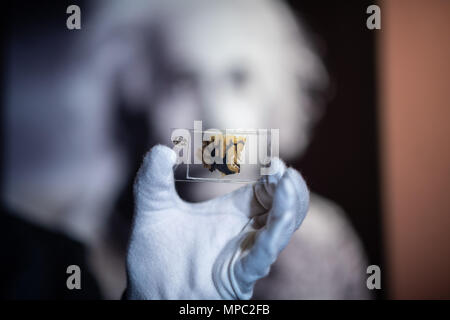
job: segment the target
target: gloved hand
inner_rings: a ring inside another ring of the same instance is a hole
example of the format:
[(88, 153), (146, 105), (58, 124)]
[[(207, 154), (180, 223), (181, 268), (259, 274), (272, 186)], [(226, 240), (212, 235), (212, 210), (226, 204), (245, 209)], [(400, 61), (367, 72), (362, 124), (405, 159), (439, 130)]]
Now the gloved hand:
[(272, 160), (279, 173), (269, 176), (265, 176), (257, 183), (247, 185), (227, 195), (199, 203), (189, 203), (182, 200), (177, 194), (174, 184), (173, 167), (176, 161), (176, 153), (168, 147), (156, 145), (145, 157), (137, 176), (134, 188), (135, 200), (135, 213), (127, 257), (127, 271), (128, 285), (125, 297), (131, 299), (247, 299), (251, 298), (255, 282), (268, 274), (270, 267), (287, 244), (294, 231), (300, 226), (307, 212), (309, 201), (309, 193), (305, 183), (300, 174), (292, 168), (287, 169), (282, 161), (278, 159)]

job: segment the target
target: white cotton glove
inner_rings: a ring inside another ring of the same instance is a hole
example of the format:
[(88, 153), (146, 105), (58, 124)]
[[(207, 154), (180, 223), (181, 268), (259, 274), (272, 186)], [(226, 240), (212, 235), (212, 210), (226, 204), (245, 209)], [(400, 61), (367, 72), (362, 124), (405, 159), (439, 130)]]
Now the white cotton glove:
[(309, 201), (309, 193), (305, 183), (300, 174), (292, 168), (286, 169), (284, 164), (278, 159), (273, 160), (279, 173), (271, 176), (264, 176), (258, 183), (247, 185), (227, 195), (200, 203), (189, 203), (182, 200), (177, 194), (174, 184), (173, 167), (176, 161), (176, 153), (168, 147), (156, 145), (145, 157), (137, 176), (134, 188), (135, 198), (135, 213), (133, 227), (127, 255), (127, 268), (128, 286), (125, 298), (133, 299), (247, 299), (251, 298), (255, 282), (268, 274), (270, 267), (288, 243), (294, 231), (300, 226), (307, 212)]

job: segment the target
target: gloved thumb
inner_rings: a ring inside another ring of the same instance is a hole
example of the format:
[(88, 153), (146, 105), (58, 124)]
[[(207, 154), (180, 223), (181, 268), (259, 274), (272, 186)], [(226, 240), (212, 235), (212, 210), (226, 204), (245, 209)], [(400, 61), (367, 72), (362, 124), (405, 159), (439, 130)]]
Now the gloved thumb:
[(176, 162), (176, 153), (171, 149), (162, 145), (155, 145), (145, 156), (143, 162), (137, 174), (134, 186), (134, 193), (136, 210), (159, 210), (168, 208), (174, 205), (174, 199), (177, 195), (175, 190), (173, 168)]

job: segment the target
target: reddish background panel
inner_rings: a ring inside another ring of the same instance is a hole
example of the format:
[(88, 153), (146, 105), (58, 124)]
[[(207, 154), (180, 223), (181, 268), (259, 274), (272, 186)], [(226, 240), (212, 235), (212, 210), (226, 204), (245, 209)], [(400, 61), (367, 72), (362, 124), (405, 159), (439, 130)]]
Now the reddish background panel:
[(379, 87), (381, 91), (380, 130), (381, 136), (382, 190), (385, 238), (388, 268), (390, 298), (450, 298), (450, 1), (442, 0), (425, 1), (421, 0), (381, 1), (382, 29), (379, 33)]

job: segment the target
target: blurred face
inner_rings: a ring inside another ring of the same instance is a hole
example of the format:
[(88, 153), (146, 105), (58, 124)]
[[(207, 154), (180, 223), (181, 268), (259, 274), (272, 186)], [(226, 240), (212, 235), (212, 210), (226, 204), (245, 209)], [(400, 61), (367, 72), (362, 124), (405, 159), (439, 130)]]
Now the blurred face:
[(169, 135), (169, 128), (193, 128), (193, 120), (203, 120), (203, 129), (216, 128), (270, 128), (278, 124), (271, 122), (271, 107), (264, 94), (263, 69), (264, 53), (267, 48), (261, 38), (261, 31), (257, 35), (245, 24), (233, 21), (227, 13), (210, 15), (198, 12), (190, 15), (188, 14), (163, 28), (161, 44), (155, 77), (156, 89), (151, 119), (152, 126), (157, 128), (157, 134)]
[(274, 14), (275, 8), (255, 5), (259, 2), (237, 2), (230, 6), (228, 1), (218, 2), (205, 1), (199, 6), (177, 8), (166, 17), (158, 29), (159, 41), (157, 45), (153, 45), (151, 105), (149, 109), (150, 125), (157, 142), (169, 144), (171, 128), (193, 128), (193, 120), (203, 120), (203, 129), (280, 129), (280, 155), (285, 159), (292, 159), (298, 156), (308, 143), (308, 127), (311, 121), (310, 98), (304, 95), (304, 74), (309, 73), (315, 77), (317, 73), (317, 62), (307, 49), (301, 47), (301, 41), (289, 14), (284, 11)]

